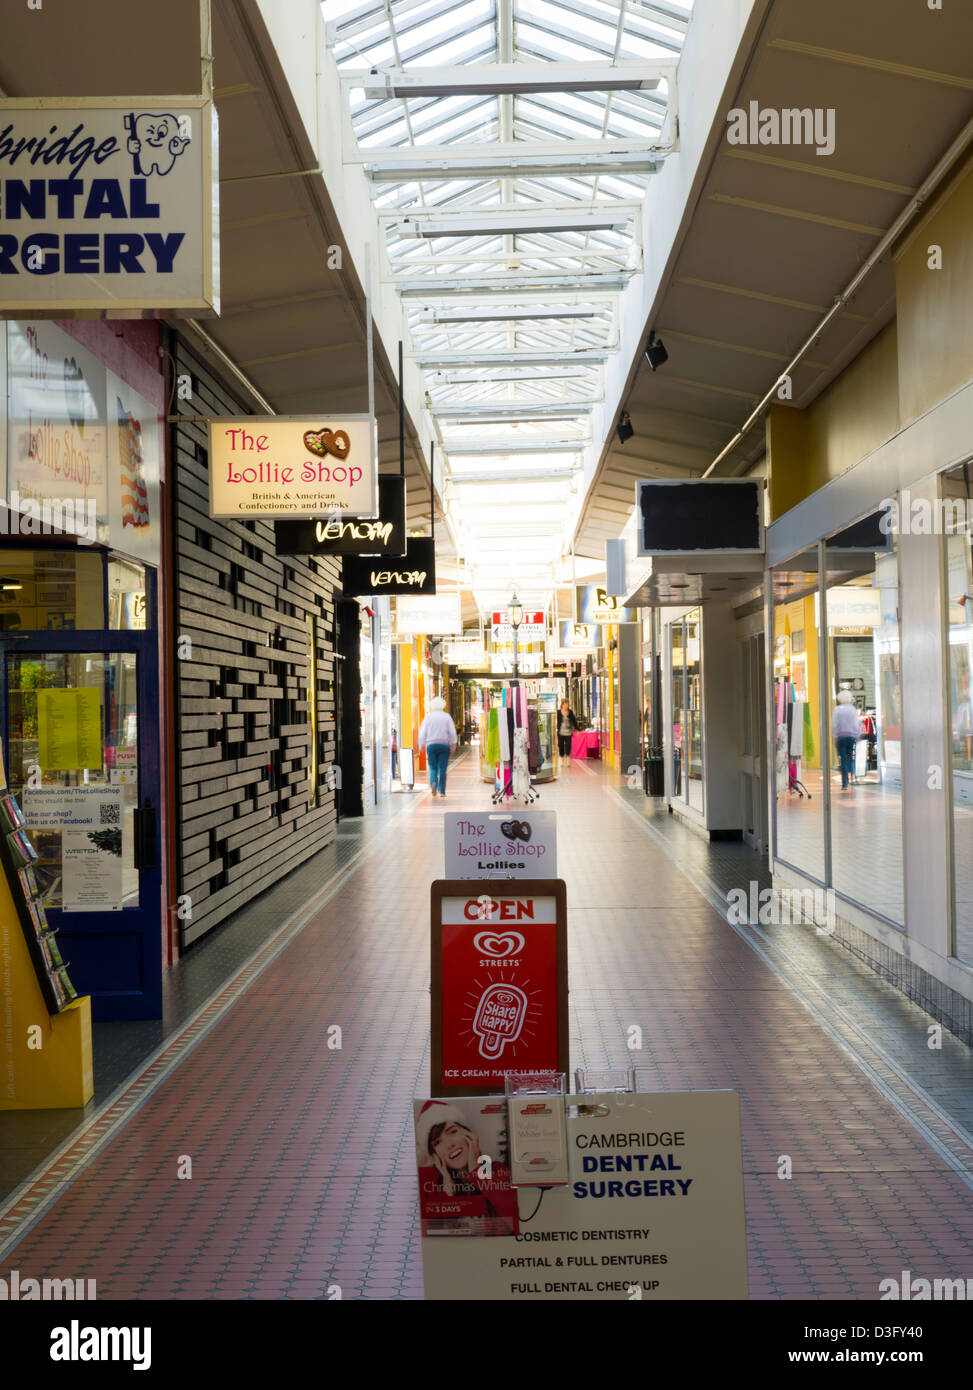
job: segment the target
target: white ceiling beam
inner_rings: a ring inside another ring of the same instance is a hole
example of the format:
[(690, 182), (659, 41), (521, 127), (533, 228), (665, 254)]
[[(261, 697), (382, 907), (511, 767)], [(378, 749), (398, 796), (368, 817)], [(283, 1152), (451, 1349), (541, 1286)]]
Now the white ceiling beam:
[(617, 230), (627, 227), (637, 213), (623, 210), (617, 205), (607, 205), (604, 211), (553, 211), (518, 208), (485, 208), (473, 215), (465, 209), (461, 215), (444, 209), (424, 209), (419, 215), (409, 216), (397, 211), (378, 213), (380, 222), (384, 222), (388, 233), (401, 239), (414, 239), (511, 235), (528, 235), (533, 233), (586, 232)]
[(502, 165), (506, 177), (519, 161), (532, 165), (547, 164), (548, 160), (568, 159), (576, 163), (588, 159), (625, 159), (630, 157), (647, 161), (660, 152), (660, 145), (644, 139), (626, 139), (615, 137), (587, 140), (562, 138), (548, 141), (513, 141), (470, 144), (460, 142), (438, 145), (379, 147), (360, 147), (356, 161), (372, 169), (383, 171), (394, 166), (418, 164), (479, 166)]
[[(503, 458), (517, 454), (545, 454), (564, 453), (579, 454), (591, 442), (590, 438), (578, 440), (551, 439), (513, 443), (473, 445), (455, 444), (442, 444), (442, 451), (452, 459), (468, 457), (488, 457)], [(494, 475), (494, 481), (502, 481), (506, 474)]]
[(481, 353), (471, 350), (463, 351), (411, 352), (405, 355), (425, 368), (483, 365), (509, 366), (513, 364), (534, 365), (549, 365), (585, 363), (604, 363), (612, 353), (612, 349), (606, 347), (595, 349), (531, 352), (514, 351)]
[[(505, 484), (509, 482), (557, 482), (568, 481), (576, 477), (580, 470), (576, 468), (562, 468), (564, 469), (509, 471), (502, 473), (476, 473), (464, 474), (450, 473), (446, 480), (448, 485), (474, 485)], [(555, 505), (562, 505), (562, 500), (558, 499)], [(537, 505), (546, 505), (542, 502)]]
[(574, 419), (590, 412), (595, 402), (581, 402), (562, 405), (553, 405), (546, 402), (497, 402), (490, 401), (459, 405), (429, 406), (432, 413), (440, 420), (501, 419), (531, 421), (539, 419), (558, 420)]
[(634, 271), (577, 273), (573, 274), (541, 272), (480, 277), (442, 277), (433, 275), (414, 279), (395, 278), (391, 281), (403, 296), (428, 298), (438, 295), (464, 294), (482, 298), (484, 294), (496, 293), (524, 295), (546, 294), (554, 290), (573, 290), (588, 294), (596, 290), (615, 292), (625, 289)]
[(674, 60), (648, 63), (594, 63), (590, 62), (492, 63), (474, 67), (460, 66), (402, 69), (342, 71), (341, 80), (344, 87), (362, 89), (367, 99), (446, 97), (461, 95), (516, 95), (528, 93), (600, 92), (619, 91), (654, 91), (663, 80), (672, 80), (676, 66)]
[(491, 155), (477, 159), (454, 155), (447, 159), (426, 157), (395, 160), (379, 159), (363, 161), (365, 173), (374, 184), (391, 183), (517, 178), (590, 177), (614, 175), (653, 174), (661, 169), (661, 156), (649, 153), (611, 153), (607, 151), (585, 155), (573, 151), (574, 142), (570, 142), (572, 152), (544, 155), (534, 153), (531, 145), (526, 145), (530, 153), (503, 158), (496, 154), (496, 146), (486, 146)]
[(518, 309), (512, 308), (500, 311), (492, 306), (477, 310), (445, 311), (434, 311), (421, 317), (417, 326), (430, 323), (438, 325), (491, 323), (496, 322), (577, 319), (590, 319), (603, 314), (610, 317), (611, 309), (606, 306), (581, 306), (560, 307), (546, 306), (523, 307)]

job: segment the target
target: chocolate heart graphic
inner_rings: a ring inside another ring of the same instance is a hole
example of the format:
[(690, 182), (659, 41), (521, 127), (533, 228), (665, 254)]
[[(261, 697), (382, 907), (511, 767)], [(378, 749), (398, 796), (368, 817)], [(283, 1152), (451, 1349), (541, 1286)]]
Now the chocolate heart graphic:
[(309, 452), (320, 458), (331, 455), (342, 461), (346, 459), (350, 451), (350, 438), (344, 430), (337, 430), (333, 432), (324, 426), (320, 430), (304, 432), (303, 442)]
[(531, 838), (531, 828), (529, 823), (514, 820), (509, 822), (505, 822), (501, 824), (501, 831), (507, 839), (513, 839), (518, 838), (528, 843)]
[(85, 425), (83, 394), (85, 385), (82, 371), (75, 358), (64, 359), (63, 372), (65, 394), (68, 411), (68, 418), (83, 437)]
[(474, 942), (475, 949), (482, 951), (485, 955), (496, 958), (508, 958), (516, 955), (524, 949), (524, 937), (517, 933), (513, 933), (502, 935), (494, 935), (487, 933), (480, 933), (475, 937)]

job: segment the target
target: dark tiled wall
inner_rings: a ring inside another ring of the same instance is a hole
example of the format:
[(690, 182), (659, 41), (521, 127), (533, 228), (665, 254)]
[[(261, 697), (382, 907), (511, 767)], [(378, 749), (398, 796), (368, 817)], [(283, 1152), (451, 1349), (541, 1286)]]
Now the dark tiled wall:
[[(335, 797), (328, 774), (334, 751), (334, 588), (340, 585), (340, 561), (276, 555), (272, 521), (216, 521), (209, 517), (206, 421), (187, 418), (170, 428), (176, 585), (175, 652), (168, 654), (176, 673), (177, 843), (178, 893), (190, 897), (191, 916), (180, 921), (182, 944), (189, 945), (334, 839), (336, 831)], [(191, 376), (192, 399), (173, 401), (170, 414), (227, 416), (249, 413), (179, 338), (173, 344), (176, 372)], [(310, 729), (307, 700), (308, 649), (306, 615), (317, 617), (319, 783), (317, 807), (309, 804)], [(178, 656), (179, 638), (191, 640), (191, 657)]]

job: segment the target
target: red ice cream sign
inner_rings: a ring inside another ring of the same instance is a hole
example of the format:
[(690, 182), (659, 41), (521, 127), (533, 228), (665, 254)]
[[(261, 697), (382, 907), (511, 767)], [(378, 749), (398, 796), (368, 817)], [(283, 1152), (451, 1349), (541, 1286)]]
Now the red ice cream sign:
[[(493, 883), (489, 892), (479, 891), (482, 885), (465, 881), (462, 896), (442, 896), (437, 915), (434, 892), (434, 1084), (444, 1093), (467, 1095), (481, 1090), (502, 1091), (506, 1071), (562, 1070), (560, 990), (567, 964), (559, 971), (559, 942), (564, 940), (563, 920), (559, 926), (559, 895), (506, 895)], [(435, 994), (439, 993), (439, 1049), (435, 1047)], [(439, 991), (435, 990), (437, 952), (439, 965)]]

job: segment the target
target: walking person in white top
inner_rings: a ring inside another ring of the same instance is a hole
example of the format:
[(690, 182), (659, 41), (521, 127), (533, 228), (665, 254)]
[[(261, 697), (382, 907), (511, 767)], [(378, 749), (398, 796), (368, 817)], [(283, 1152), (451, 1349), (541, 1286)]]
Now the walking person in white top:
[(855, 698), (850, 690), (841, 690), (837, 696), (837, 702), (832, 712), (832, 733), (836, 746), (842, 778), (842, 789), (846, 791), (849, 787), (849, 779), (854, 769), (855, 745), (861, 733), (861, 721), (853, 702)]
[(419, 750), (426, 749), (432, 796), (445, 797), (447, 767), (450, 755), (457, 745), (457, 733), (454, 722), (446, 710), (445, 701), (440, 697), (434, 697), (430, 704), (430, 712), (423, 718), (418, 737)]

